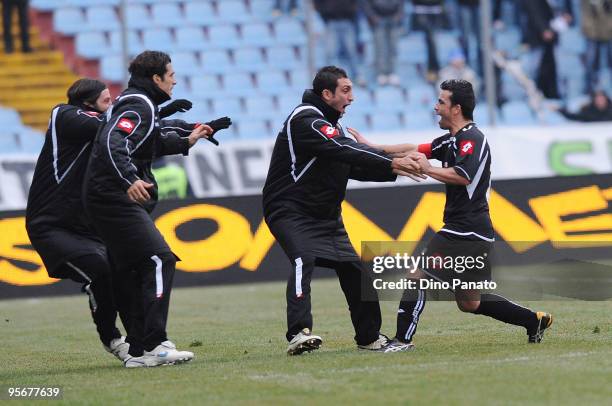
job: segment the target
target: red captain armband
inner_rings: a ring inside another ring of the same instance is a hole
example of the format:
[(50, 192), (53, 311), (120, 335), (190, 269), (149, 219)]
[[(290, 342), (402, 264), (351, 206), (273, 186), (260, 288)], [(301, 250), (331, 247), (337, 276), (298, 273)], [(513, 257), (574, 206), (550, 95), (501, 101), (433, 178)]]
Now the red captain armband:
[(431, 157), (432, 151), (431, 143), (427, 143), (429, 144), (419, 144), (418, 147), (418, 152), (425, 154), (428, 159), (432, 158)]

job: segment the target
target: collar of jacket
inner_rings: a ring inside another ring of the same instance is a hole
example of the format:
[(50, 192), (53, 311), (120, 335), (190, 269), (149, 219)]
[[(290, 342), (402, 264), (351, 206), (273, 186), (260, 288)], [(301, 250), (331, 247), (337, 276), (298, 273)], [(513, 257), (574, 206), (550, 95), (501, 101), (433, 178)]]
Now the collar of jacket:
[(302, 99), (302, 103), (312, 104), (322, 112), (324, 116), (331, 124), (335, 126), (340, 118), (342, 114), (338, 111), (326, 103), (321, 97), (314, 93), (314, 91), (308, 88), (304, 93)]
[(152, 79), (132, 76), (129, 81), (128, 88), (138, 89), (151, 99), (156, 105), (159, 105), (169, 100), (170, 100), (170, 96), (162, 90), (154, 83)]
[(95, 107), (86, 105), (81, 103), (77, 103), (73, 102), (74, 103), (67, 103), (67, 105), (75, 106), (75, 107), (79, 108), (84, 111), (91, 111), (95, 112), (99, 114), (104, 114), (104, 112), (97, 110)]

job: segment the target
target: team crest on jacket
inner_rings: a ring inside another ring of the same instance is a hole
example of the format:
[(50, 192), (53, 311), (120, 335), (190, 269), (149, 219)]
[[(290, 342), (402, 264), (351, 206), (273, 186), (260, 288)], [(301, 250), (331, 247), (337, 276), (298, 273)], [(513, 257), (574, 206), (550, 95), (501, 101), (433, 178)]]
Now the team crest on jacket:
[(320, 130), (327, 138), (333, 138), (339, 135), (339, 131), (334, 127), (327, 125), (325, 125), (321, 127)]
[(474, 142), (470, 140), (465, 140), (460, 143), (459, 149), (460, 153), (460, 156), (470, 155), (473, 153), (474, 147)]
[(128, 135), (132, 133), (135, 127), (134, 123), (128, 119), (126, 118), (121, 118), (117, 124), (117, 128), (128, 134)]

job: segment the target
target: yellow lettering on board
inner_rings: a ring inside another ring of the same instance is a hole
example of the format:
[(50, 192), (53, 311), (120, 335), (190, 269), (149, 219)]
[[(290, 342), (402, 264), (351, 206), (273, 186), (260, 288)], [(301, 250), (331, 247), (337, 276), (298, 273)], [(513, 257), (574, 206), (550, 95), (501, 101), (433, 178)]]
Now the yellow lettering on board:
[(2, 230), (0, 237), (0, 257), (13, 259), (30, 263), (37, 266), (36, 270), (32, 271), (26, 270), (16, 266), (6, 259), (0, 259), (0, 281), (19, 286), (44, 285), (55, 283), (58, 279), (49, 278), (45, 268), (39, 255), (34, 250), (18, 247), (21, 245), (29, 245), (30, 241), (26, 231), (24, 217), (0, 219), (0, 230)]
[[(162, 215), (156, 221), (157, 226), (171, 248), (182, 259), (177, 264), (177, 269), (189, 272), (195, 272), (216, 271), (230, 266), (239, 261), (247, 251), (252, 241), (252, 236), (249, 223), (241, 214), (220, 206), (205, 204), (197, 204), (176, 209)], [(214, 234), (204, 240), (190, 241), (180, 240), (175, 232), (181, 224), (198, 219), (210, 219), (217, 223), (218, 229)]]
[[(597, 233), (597, 231), (605, 231), (612, 230), (612, 214), (608, 213), (572, 220), (562, 220), (563, 216), (588, 213), (594, 211), (599, 211), (608, 209), (608, 203), (602, 191), (596, 185), (588, 187), (581, 188), (530, 199), (529, 204), (550, 237), (553, 246), (560, 248), (579, 248), (591, 246), (605, 246), (612, 245), (612, 232)], [(581, 234), (567, 234), (570, 232), (584, 232)]]

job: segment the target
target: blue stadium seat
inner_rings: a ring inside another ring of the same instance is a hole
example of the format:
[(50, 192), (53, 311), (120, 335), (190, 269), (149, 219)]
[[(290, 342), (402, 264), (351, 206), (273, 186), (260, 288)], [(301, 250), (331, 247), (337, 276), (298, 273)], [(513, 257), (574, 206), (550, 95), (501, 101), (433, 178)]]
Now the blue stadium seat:
[[(0, 156), (7, 154), (13, 154), (21, 152), (21, 148), (17, 142), (16, 135), (8, 130), (3, 129), (0, 135)], [(0, 117), (2, 117), (1, 109), (0, 111)]]
[(269, 130), (265, 121), (260, 119), (254, 118), (244, 118), (237, 123), (238, 135), (239, 139), (262, 139), (271, 137), (274, 134)]
[(404, 37), (400, 38), (398, 45), (398, 61), (402, 62), (425, 64), (427, 56), (427, 51), (424, 36), (422, 32), (411, 32), (410, 34)]
[(61, 8), (56, 10), (53, 15), (53, 20), (54, 30), (68, 35), (72, 35), (82, 31), (85, 31), (86, 25), (83, 24), (84, 18), (81, 9), (73, 8)]
[(195, 75), (201, 73), (202, 69), (197, 59), (195, 54), (191, 52), (176, 52), (171, 54), (172, 65), (176, 73), (182, 75)]
[(496, 31), (495, 34), (494, 41), (496, 49), (504, 51), (511, 57), (515, 57), (517, 52), (520, 48), (520, 31), (516, 28), (508, 27), (502, 31)]
[(502, 107), (502, 119), (505, 124), (510, 125), (517, 126), (530, 125), (535, 124), (535, 118), (532, 111), (527, 104), (523, 101), (510, 101), (512, 102), (505, 103)]
[(235, 96), (243, 96), (252, 95), (256, 93), (251, 75), (250, 73), (242, 72), (236, 72), (232, 73), (229, 73), (223, 76), (224, 94), (227, 94)]
[(202, 64), (202, 68), (204, 72), (209, 73), (228, 73), (234, 70), (233, 64), (232, 63), (228, 52), (224, 50), (210, 50), (208, 51), (202, 52), (201, 56)]
[(560, 125), (565, 124), (569, 121), (563, 115), (558, 112), (545, 110), (544, 114), (543, 115), (543, 122), (548, 125)]
[(341, 123), (345, 131), (345, 135), (348, 137), (351, 137), (346, 128), (353, 128), (362, 133), (370, 131), (370, 127), (367, 116), (366, 112), (357, 112), (350, 110), (349, 106), (349, 112), (342, 118)]
[(240, 45), (240, 39), (236, 27), (232, 25), (214, 25), (209, 27), (208, 38), (208, 45), (212, 47), (224, 49), (231, 49), (236, 47)]
[(191, 77), (190, 81), (191, 85), (191, 90), (193, 94), (200, 98), (213, 98), (216, 93), (222, 92), (222, 88), (221, 83), (217, 75), (209, 74), (199, 74)]
[(151, 28), (143, 30), (143, 44), (146, 49), (151, 49), (158, 50), (166, 52), (172, 52), (175, 48), (174, 40), (169, 29), (165, 28)]
[(457, 49), (461, 49), (458, 41), (458, 37), (456, 33), (447, 31), (440, 31), (436, 33), (436, 38), (437, 52), (441, 66), (446, 66), (449, 62), (449, 56), (451, 52)]
[(251, 19), (248, 12), (245, 2), (241, 0), (224, 0), (217, 3), (219, 19), (226, 23), (243, 23), (248, 21)]
[(304, 69), (294, 69), (290, 71), (291, 87), (294, 91), (298, 91), (298, 92), (302, 91), (307, 88), (312, 88), (312, 78), (308, 70)]
[(213, 114), (216, 116), (228, 116), (232, 117), (239, 116), (243, 114), (243, 109), (240, 102), (239, 98), (233, 98), (225, 97), (223, 98), (216, 98), (212, 100)]
[(377, 112), (401, 112), (406, 110), (406, 98), (402, 89), (395, 87), (381, 87), (374, 90), (375, 107)]
[(119, 20), (117, 14), (112, 6), (93, 6), (85, 8), (87, 30), (97, 31), (95, 30), (108, 31), (119, 29)]
[(6, 132), (12, 131), (21, 127), (22, 125), (21, 117), (17, 111), (9, 108), (0, 107), (0, 121), (2, 124), (2, 131), (8, 131)]
[(270, 46), (274, 44), (274, 40), (270, 29), (269, 24), (261, 22), (249, 22), (241, 26), (242, 38), (242, 44), (246, 46), (261, 47), (265, 47)]
[(202, 27), (186, 26), (188, 27), (178, 27), (175, 32), (176, 36), (176, 48), (183, 51), (199, 51), (203, 49), (203, 45), (206, 41)]
[(289, 90), (290, 88), (286, 78), (283, 72), (279, 71), (271, 70), (267, 70), (269, 71), (264, 71), (257, 74), (257, 86), (260, 92), (267, 94), (274, 95), (278, 95)]
[[(103, 6), (117, 6), (120, 4), (120, 0), (58, 0), (54, 1), (62, 6), (80, 7)], [(35, 2), (38, 3), (38, 1)]]
[(347, 108), (347, 113), (356, 113), (354, 114), (368, 113), (372, 112), (375, 108), (373, 98), (368, 90), (360, 89), (356, 89), (353, 91), (354, 99), (353, 103)]
[(274, 104), (272, 96), (262, 95), (253, 95), (245, 98), (246, 113), (251, 116), (256, 117), (267, 117), (271, 114), (276, 114), (276, 108)]
[(586, 51), (586, 41), (580, 30), (581, 29), (577, 27), (573, 27), (565, 31), (560, 34), (560, 51), (564, 53), (568, 53), (581, 54)]
[(274, 0), (251, 0), (250, 4), (251, 10), (252, 15), (256, 17), (259, 20), (263, 20), (268, 21), (273, 18), (272, 13), (273, 6), (274, 4)]
[(196, 0), (193, 0), (185, 2), (185, 17), (187, 22), (192, 25), (201, 26), (207, 26), (218, 22), (218, 17), (214, 9), (212, 2)]
[(282, 18), (274, 23), (274, 28), (276, 41), (281, 44), (292, 45), (305, 45), (307, 40), (305, 30), (300, 20), (293, 18)]
[(236, 68), (242, 70), (242, 71), (257, 72), (268, 68), (263, 59), (263, 55), (260, 49), (256, 48), (239, 48), (234, 51), (234, 61)]
[(102, 78), (112, 81), (122, 81), (126, 69), (123, 65), (122, 59), (120, 55), (109, 55), (107, 56), (103, 56), (100, 61), (100, 70)]
[(435, 90), (429, 85), (424, 85), (420, 86), (414, 86), (408, 89), (408, 100), (411, 105), (420, 105), (425, 109), (433, 107), (437, 99), (437, 94)]
[(184, 113), (178, 113), (172, 116), (172, 118), (180, 119), (191, 123), (204, 122), (208, 121), (213, 118), (211, 110), (207, 102), (203, 101), (194, 101), (192, 109)]
[[(145, 48), (136, 31), (131, 30), (127, 32), (127, 38), (128, 49), (129, 55), (133, 56), (138, 54), (143, 51)], [(121, 33), (117, 31), (113, 31), (110, 35), (110, 48), (113, 53), (122, 53), (122, 46)]]
[(31, 7), (44, 11), (52, 11), (60, 7), (65, 5), (65, 0), (32, 0), (30, 3)]
[[(153, 5), (161, 2), (170, 3), (181, 3), (185, 1), (186, 0), (127, 0), (131, 3), (138, 4)], [(209, 0), (203, 0), (206, 1), (211, 1)], [(196, 0), (199, 1), (203, 1), (201, 0)]]
[(158, 26), (167, 27), (179, 27), (185, 24), (185, 20), (180, 9), (179, 5), (175, 3), (156, 3), (152, 5), (153, 23)]
[(427, 110), (421, 108), (415, 107), (406, 107), (403, 114), (404, 120), (404, 126), (406, 130), (420, 130), (438, 128), (434, 119), (434, 114), (433, 109)]
[(301, 103), (301, 94), (297, 94), (293, 92), (286, 92), (288, 93), (283, 93), (277, 96), (277, 103), (279, 107), (279, 116), (287, 116), (297, 105)]
[(401, 130), (403, 126), (402, 126), (400, 118), (400, 114), (396, 113), (387, 112), (385, 113), (378, 113), (371, 115), (372, 127), (372, 131), (383, 132), (393, 131), (397, 131)]
[(34, 154), (39, 154), (41, 150), (44, 143), (44, 138), (43, 134), (27, 127), (23, 127), (17, 132), (18, 142), (22, 150), (27, 153)]
[(298, 66), (302, 66), (305, 64), (296, 53), (293, 47), (289, 46), (277, 46), (275, 47), (269, 47), (266, 51), (268, 64), (272, 67), (276, 69), (293, 69)]
[(145, 5), (139, 4), (128, 4), (126, 8), (126, 14), (127, 26), (131, 29), (142, 29), (147, 28), (151, 26), (151, 17)]
[(112, 52), (109, 44), (104, 33), (99, 31), (93, 31), (91, 32), (83, 32), (77, 34), (75, 43), (76, 51), (79, 55), (86, 58), (95, 59), (99, 58)]

